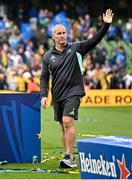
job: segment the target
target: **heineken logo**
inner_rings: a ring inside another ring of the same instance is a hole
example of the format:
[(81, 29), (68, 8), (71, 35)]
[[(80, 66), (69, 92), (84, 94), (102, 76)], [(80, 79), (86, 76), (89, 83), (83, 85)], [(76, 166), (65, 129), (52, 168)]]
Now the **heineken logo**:
[(117, 176), (116, 172), (115, 163), (113, 162), (109, 162), (104, 160), (102, 155), (100, 155), (99, 159), (94, 159), (92, 158), (90, 153), (89, 152), (88, 157), (85, 157), (85, 153), (81, 152), (79, 152), (80, 159), (81, 163), (81, 171), (90, 173), (95, 174), (96, 174), (112, 177), (116, 178)]
[(120, 179), (125, 179), (125, 180), (130, 176), (130, 172), (126, 166), (125, 159), (125, 157), (123, 153), (122, 155), (122, 159), (121, 161), (117, 159), (117, 162), (114, 155), (112, 155), (112, 160), (110, 161), (105, 160), (101, 154), (98, 159), (92, 158), (91, 153), (87, 154), (89, 155), (87, 156), (86, 157), (84, 152), (79, 152), (80, 161), (81, 167), (81, 171), (86, 173), (90, 173), (93, 174), (106, 176), (110, 178), (117, 178), (117, 173), (115, 164), (117, 163), (120, 171)]

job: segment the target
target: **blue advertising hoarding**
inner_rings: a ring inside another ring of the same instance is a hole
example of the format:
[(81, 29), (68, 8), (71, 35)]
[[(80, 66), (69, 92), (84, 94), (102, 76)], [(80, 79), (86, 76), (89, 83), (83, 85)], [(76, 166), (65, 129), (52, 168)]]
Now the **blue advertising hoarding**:
[(90, 138), (79, 140), (77, 142), (78, 152), (80, 165), (80, 169), (81, 179), (91, 179), (89, 180), (98, 179), (132, 179), (132, 139), (127, 137), (107, 136), (109, 137)]
[(38, 160), (40, 163), (41, 157), (41, 140), (39, 135), (41, 130), (40, 115), (40, 95), (36, 93), (32, 94), (0, 94), (0, 161), (2, 161), (6, 160), (10, 163), (28, 163), (32, 162), (32, 158), (34, 155), (38, 156)]

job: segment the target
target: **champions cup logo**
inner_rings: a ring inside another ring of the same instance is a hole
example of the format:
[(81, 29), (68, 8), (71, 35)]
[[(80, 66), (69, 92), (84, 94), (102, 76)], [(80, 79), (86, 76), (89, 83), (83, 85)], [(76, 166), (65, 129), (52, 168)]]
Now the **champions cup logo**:
[(28, 162), (32, 162), (32, 157), (35, 153), (37, 155), (40, 160), (40, 144), (41, 134), (37, 134), (40, 132), (40, 98), (39, 100), (40, 95), (38, 94), (34, 94), (30, 95), (26, 94), (16, 95), (12, 95), (8, 94), (10, 95), (1, 95), (0, 98), (0, 151), (0, 160), (4, 160), (5, 159), (12, 163)]
[[(104, 160), (102, 155), (99, 156), (99, 159), (94, 159), (92, 158), (90, 153), (89, 152), (88, 157), (85, 157), (85, 153), (81, 152), (79, 152), (80, 159), (81, 165), (81, 171), (87, 173), (85, 172), (98, 175), (103, 175), (108, 177), (115, 178), (116, 180), (117, 176), (115, 164), (115, 156), (112, 156), (113, 161), (108, 161)], [(122, 162), (121, 162), (118, 160), (117, 159), (118, 166), (120, 170), (120, 179), (124, 179), (126, 180), (127, 178), (130, 174), (129, 170), (127, 168), (125, 162), (125, 158), (123, 153), (122, 158)]]

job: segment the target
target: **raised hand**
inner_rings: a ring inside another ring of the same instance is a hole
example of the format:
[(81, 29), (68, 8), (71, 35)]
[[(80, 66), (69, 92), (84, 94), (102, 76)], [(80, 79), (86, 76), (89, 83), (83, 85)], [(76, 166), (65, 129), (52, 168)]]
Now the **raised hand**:
[(103, 13), (103, 21), (106, 23), (111, 23), (113, 19), (114, 14), (111, 9), (107, 9), (105, 13)]

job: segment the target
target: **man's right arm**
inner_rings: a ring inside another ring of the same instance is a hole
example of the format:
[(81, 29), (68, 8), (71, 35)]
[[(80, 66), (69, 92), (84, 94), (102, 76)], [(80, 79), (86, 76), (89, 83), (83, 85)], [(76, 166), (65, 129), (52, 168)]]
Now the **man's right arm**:
[(49, 87), (49, 77), (50, 75), (48, 67), (48, 62), (47, 57), (45, 54), (42, 60), (42, 67), (40, 79), (40, 89), (42, 100), (41, 98), (41, 103), (42, 107), (45, 107), (47, 104), (47, 99)]

